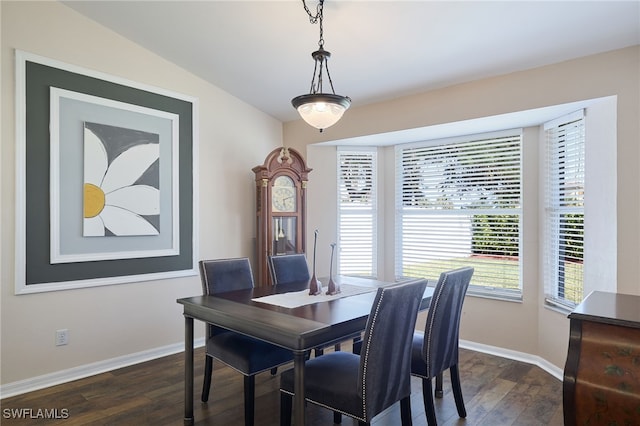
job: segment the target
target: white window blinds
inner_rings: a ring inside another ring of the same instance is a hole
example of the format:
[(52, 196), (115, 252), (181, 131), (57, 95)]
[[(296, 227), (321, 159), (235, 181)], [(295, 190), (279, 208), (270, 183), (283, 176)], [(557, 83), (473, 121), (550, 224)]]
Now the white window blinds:
[(339, 274), (377, 277), (377, 222), (376, 218), (377, 204), (377, 185), (376, 181), (377, 155), (375, 148), (358, 150), (338, 149), (338, 211), (339, 221), (338, 268)]
[(520, 270), (521, 173), (521, 130), (517, 130), (489, 135), (478, 135), (464, 138), (396, 147), (396, 277), (424, 277), (437, 280), (441, 272), (463, 266), (473, 266), (475, 270), (470, 292), (500, 294), (505, 297), (521, 297)]
[(545, 199), (544, 258), (545, 295), (547, 303), (558, 305), (571, 309), (583, 300), (584, 209), (585, 184), (585, 136), (583, 111), (580, 111), (545, 124), (546, 148), (545, 166), (546, 170)]

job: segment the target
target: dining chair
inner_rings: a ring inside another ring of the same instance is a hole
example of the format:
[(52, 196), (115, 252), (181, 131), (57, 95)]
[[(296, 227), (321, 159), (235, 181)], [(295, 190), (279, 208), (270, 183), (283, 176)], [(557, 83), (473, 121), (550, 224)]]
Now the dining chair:
[[(334, 422), (340, 423), (340, 415), (344, 414), (358, 420), (359, 425), (369, 425), (373, 417), (400, 400), (402, 426), (411, 425), (410, 392), (411, 345), (418, 310), (427, 284), (427, 280), (414, 280), (378, 289), (368, 319), (364, 335), (361, 355), (345, 352), (332, 352), (305, 362), (304, 376), (306, 401), (334, 411)], [(292, 399), (294, 394), (294, 371), (290, 369), (281, 373), (281, 425), (291, 426)]]
[(418, 331), (414, 332), (411, 354), (411, 375), (422, 378), (423, 399), (428, 426), (437, 426), (432, 387), (432, 378), (436, 379), (435, 395), (442, 398), (442, 382), (443, 372), (449, 369), (453, 393), (459, 417), (465, 418), (466, 414), (460, 381), (458, 365), (459, 346), (459, 329), (463, 303), (474, 269), (470, 267), (465, 267), (441, 273), (435, 289), (427, 315), (426, 324), (424, 333)]
[(297, 282), (310, 281), (310, 275), (305, 254), (289, 254), (287, 255), (273, 255), (268, 257), (268, 263), (273, 285)]
[[(293, 355), (291, 351), (226, 329), (207, 324), (206, 352), (204, 381), (201, 400), (207, 403), (211, 386), (214, 358), (228, 365), (244, 375), (244, 410), (245, 426), (254, 426), (254, 416), (255, 375), (293, 361)], [(253, 274), (248, 258), (234, 258), (235, 259), (201, 260), (199, 266), (204, 295), (214, 294), (236, 290), (254, 288)]]
[[(309, 281), (311, 278), (305, 254), (290, 254), (288, 255), (274, 255), (268, 257), (268, 261), (272, 282), (275, 285), (285, 284), (297, 282)], [(353, 349), (354, 353), (358, 353), (361, 343), (361, 335), (359, 333), (352, 336), (347, 336), (353, 339)], [(318, 356), (324, 354), (324, 348), (320, 347), (314, 349), (315, 355)], [(341, 350), (340, 343), (333, 345), (335, 350)]]

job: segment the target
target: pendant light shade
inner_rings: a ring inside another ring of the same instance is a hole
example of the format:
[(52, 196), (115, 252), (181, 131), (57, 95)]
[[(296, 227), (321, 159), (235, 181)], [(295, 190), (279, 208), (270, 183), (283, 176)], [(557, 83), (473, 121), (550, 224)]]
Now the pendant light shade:
[[(322, 131), (338, 122), (349, 107), (352, 100), (348, 97), (335, 94), (335, 92), (328, 67), (328, 59), (332, 54), (324, 49), (323, 26), (323, 0), (319, 2), (316, 15), (312, 15), (303, 0), (303, 4), (312, 23), (320, 22), (320, 30), (319, 49), (313, 52), (312, 56), (315, 62), (314, 72), (311, 83), (310, 93), (298, 96), (292, 99), (292, 106), (296, 108), (302, 119), (310, 125)], [(332, 93), (323, 93), (323, 79), (325, 74), (329, 81)]]
[(308, 94), (298, 96), (292, 100), (292, 104), (296, 109), (305, 122), (321, 131), (335, 124), (349, 107), (351, 102), (349, 98), (339, 95), (318, 93), (320, 94)]

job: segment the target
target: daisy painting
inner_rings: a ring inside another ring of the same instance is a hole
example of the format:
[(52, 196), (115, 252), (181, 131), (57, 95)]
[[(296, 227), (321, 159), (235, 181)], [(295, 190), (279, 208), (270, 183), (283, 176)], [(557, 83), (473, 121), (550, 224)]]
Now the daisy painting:
[(159, 135), (147, 132), (95, 123), (84, 122), (84, 161), (83, 236), (88, 237), (113, 236), (142, 236), (159, 235), (160, 196), (159, 185)]

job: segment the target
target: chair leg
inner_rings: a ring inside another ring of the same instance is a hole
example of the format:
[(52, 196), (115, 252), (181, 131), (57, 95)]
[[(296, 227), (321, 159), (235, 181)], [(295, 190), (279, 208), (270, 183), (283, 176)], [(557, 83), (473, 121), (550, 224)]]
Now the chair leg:
[(334, 411), (333, 416), (334, 420), (333, 421), (334, 424), (341, 424), (342, 418), (342, 414)]
[(435, 397), (438, 398), (442, 398), (443, 396), (443, 373), (441, 372), (435, 376), (435, 384), (436, 382), (435, 389)]
[(204, 379), (202, 392), (201, 397), (201, 402), (206, 402), (208, 401), (211, 384), (212, 379), (213, 365), (213, 358), (206, 356), (205, 359), (205, 364)]
[(323, 355), (324, 351), (322, 348), (315, 348), (314, 353), (315, 351), (315, 357), (318, 357)]
[(276, 367), (275, 367), (271, 369), (270, 372), (272, 376), (275, 376), (277, 373), (278, 368)]
[(370, 426), (370, 423), (361, 421), (358, 421), (358, 426)]
[(423, 398), (427, 423), (430, 426), (436, 426), (437, 424), (435, 413), (435, 410), (433, 398), (432, 379), (422, 379)]
[(404, 398), (400, 401), (401, 413), (401, 422), (402, 426), (412, 426), (412, 420), (410, 400), (410, 396)]
[(280, 392), (281, 396), (280, 401), (280, 426), (291, 426), (292, 410), (292, 396), (284, 392)]
[(335, 344), (334, 347), (334, 351), (336, 351), (337, 352), (341, 350), (341, 344), (339, 343), (337, 344)]
[(362, 346), (362, 341), (361, 337), (355, 337), (357, 338), (353, 338), (353, 344), (352, 353), (360, 355)]
[(255, 389), (255, 375), (250, 375), (248, 376), (244, 376), (244, 408), (245, 426), (254, 426), (254, 411)]
[(456, 364), (450, 368), (451, 380), (453, 393), (458, 413), (460, 418), (466, 418), (467, 413), (465, 408), (464, 401), (461, 388), (458, 365)]

